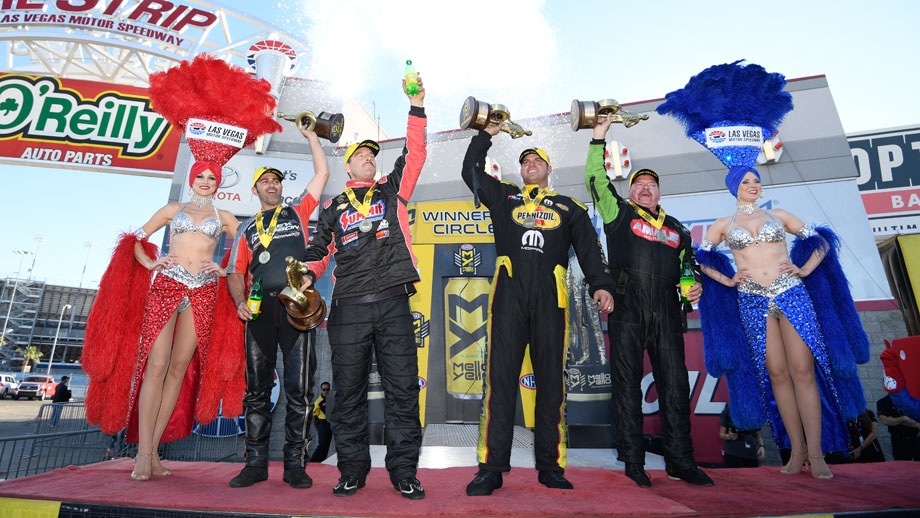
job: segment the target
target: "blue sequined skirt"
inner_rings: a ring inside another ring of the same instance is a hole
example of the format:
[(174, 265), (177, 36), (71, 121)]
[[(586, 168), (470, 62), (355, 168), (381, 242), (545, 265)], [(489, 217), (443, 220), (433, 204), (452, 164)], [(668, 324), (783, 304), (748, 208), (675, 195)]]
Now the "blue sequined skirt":
[(738, 284), (738, 304), (753, 363), (757, 371), (760, 385), (775, 440), (780, 448), (790, 448), (789, 439), (775, 402), (765, 361), (767, 318), (786, 317), (812, 352), (815, 359), (815, 376), (822, 402), (822, 448), (824, 452), (847, 451), (848, 429), (841, 411), (838, 394), (833, 379), (830, 360), (813, 305), (807, 291), (799, 278), (791, 275), (783, 275), (766, 287), (754, 281), (746, 281)]

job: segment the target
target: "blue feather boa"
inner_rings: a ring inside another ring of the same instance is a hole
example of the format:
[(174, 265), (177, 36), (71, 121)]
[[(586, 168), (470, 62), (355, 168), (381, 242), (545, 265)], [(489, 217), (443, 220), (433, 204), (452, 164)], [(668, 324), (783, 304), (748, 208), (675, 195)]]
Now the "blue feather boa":
[[(761, 390), (757, 372), (750, 355), (750, 350), (741, 321), (736, 288), (725, 286), (704, 274), (703, 278), (704, 296), (698, 301), (704, 342), (704, 356), (707, 371), (716, 378), (725, 376), (731, 398), (730, 410), (734, 423), (741, 429), (760, 429), (767, 420), (765, 401), (772, 401), (772, 393), (764, 394)], [(714, 248), (710, 250), (696, 249), (696, 259), (699, 264), (715, 270), (727, 278), (733, 277), (735, 272), (727, 256)]]
[(817, 234), (806, 239), (796, 238), (790, 253), (791, 260), (798, 266), (804, 265), (814, 252), (825, 253), (824, 258), (816, 269), (802, 280), (812, 299), (830, 359), (843, 415), (848, 419), (853, 419), (865, 410), (866, 404), (862, 386), (858, 375), (857, 364), (867, 363), (870, 356), (870, 346), (868, 338), (859, 319), (846, 277), (839, 262), (839, 238), (829, 227), (816, 227)]
[(905, 389), (899, 391), (890, 393), (893, 402), (898, 409), (905, 415), (915, 420), (920, 421), (920, 400), (913, 398), (909, 392)]
[[(804, 239), (796, 238), (790, 254), (794, 263), (802, 267), (816, 250), (826, 254), (816, 270), (802, 280), (813, 303), (831, 361), (833, 377), (838, 392), (841, 413), (847, 419), (856, 418), (867, 406), (856, 366), (869, 360), (869, 341), (861, 324), (845, 277), (839, 262), (839, 239), (833, 231), (826, 227), (817, 227), (817, 235)], [(759, 429), (766, 422), (770, 409), (775, 407), (771, 390), (762, 391), (741, 322), (736, 288), (730, 288), (704, 275), (703, 280), (704, 294), (699, 303), (706, 370), (715, 377), (725, 376), (731, 399), (730, 407), (733, 421), (742, 429)], [(717, 271), (729, 279), (735, 275), (735, 270), (725, 254), (714, 248), (710, 250), (696, 249), (696, 259), (699, 264)]]

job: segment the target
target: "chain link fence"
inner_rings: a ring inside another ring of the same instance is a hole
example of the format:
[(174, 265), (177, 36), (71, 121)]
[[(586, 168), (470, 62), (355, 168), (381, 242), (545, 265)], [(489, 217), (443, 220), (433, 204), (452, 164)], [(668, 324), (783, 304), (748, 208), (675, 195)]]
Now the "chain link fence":
[[(42, 404), (39, 410), (34, 434), (0, 438), (0, 481), (38, 474), (72, 465), (80, 466), (123, 457), (133, 457), (136, 453), (136, 444), (125, 443), (124, 430), (115, 435), (104, 434), (98, 428), (86, 422), (85, 409), (82, 403)], [(159, 454), (162, 459), (193, 462), (242, 462), (246, 442), (235, 420), (221, 419), (207, 426), (197, 426), (188, 437), (160, 445)]]

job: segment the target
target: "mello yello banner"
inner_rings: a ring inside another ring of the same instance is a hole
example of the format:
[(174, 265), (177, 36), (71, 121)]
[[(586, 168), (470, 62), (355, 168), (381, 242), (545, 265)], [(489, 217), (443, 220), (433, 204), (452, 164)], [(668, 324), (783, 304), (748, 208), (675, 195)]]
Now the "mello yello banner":
[(0, 73), (0, 160), (9, 163), (43, 165), (168, 177), (173, 175), (181, 135), (171, 127), (168, 122), (151, 108), (145, 89), (134, 87), (86, 81)]

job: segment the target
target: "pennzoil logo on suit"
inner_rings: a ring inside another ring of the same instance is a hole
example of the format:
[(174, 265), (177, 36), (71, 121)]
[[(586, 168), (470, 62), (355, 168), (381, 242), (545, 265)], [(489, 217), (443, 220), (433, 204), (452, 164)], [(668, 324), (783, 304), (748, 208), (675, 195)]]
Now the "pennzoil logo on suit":
[[(525, 228), (533, 228), (544, 230), (552, 230), (558, 228), (561, 224), (561, 217), (556, 211), (545, 206), (540, 206), (536, 211), (532, 213), (528, 211), (523, 207), (514, 211), (511, 217), (515, 223)], [(536, 218), (531, 227), (524, 223), (530, 218)]]

